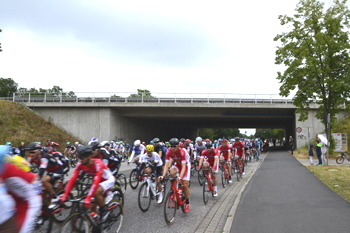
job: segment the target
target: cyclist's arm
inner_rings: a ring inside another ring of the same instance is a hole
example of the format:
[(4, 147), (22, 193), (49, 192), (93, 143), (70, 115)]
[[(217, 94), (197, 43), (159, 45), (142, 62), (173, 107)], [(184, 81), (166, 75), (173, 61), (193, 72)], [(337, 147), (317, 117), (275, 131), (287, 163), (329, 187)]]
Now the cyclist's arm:
[(80, 170), (80, 166), (76, 166), (78, 167), (74, 170), (74, 172), (67, 185), (64, 193), (64, 195), (66, 198), (75, 184), (75, 182), (79, 175), (81, 168)]
[(131, 162), (133, 160), (135, 153), (135, 151), (133, 150), (130, 156), (129, 162)]

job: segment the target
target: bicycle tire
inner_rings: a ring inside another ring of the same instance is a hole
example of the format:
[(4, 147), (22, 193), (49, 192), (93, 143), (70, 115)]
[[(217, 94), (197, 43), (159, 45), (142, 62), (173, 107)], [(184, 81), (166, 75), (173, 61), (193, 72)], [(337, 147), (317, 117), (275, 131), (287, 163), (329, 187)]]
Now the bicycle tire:
[(171, 225), (174, 223), (176, 217), (177, 205), (178, 204), (176, 198), (176, 196), (173, 190), (171, 189), (167, 194), (165, 199), (164, 210), (164, 216), (166, 224), (170, 226)]
[(145, 182), (140, 186), (138, 197), (138, 203), (139, 207), (142, 212), (146, 212), (149, 209), (151, 201), (152, 196), (150, 188), (148, 188), (148, 184), (149, 183)]
[(236, 172), (237, 177), (237, 181), (239, 182), (241, 177), (240, 173), (241, 175), (241, 165), (237, 165), (237, 174)]
[(124, 193), (122, 191), (119, 187), (115, 187), (111, 190), (113, 194), (113, 200), (117, 200), (119, 202), (124, 206), (125, 199), (124, 197)]
[(124, 209), (122, 205), (116, 200), (113, 200), (108, 203), (108, 205), (109, 215), (107, 219), (102, 225), (102, 232), (114, 232), (119, 233), (121, 230), (124, 220)]
[(340, 156), (336, 158), (336, 163), (338, 164), (342, 164), (344, 161), (345, 160), (343, 156)]
[(126, 176), (122, 173), (121, 173), (117, 175), (116, 180), (116, 184), (120, 187), (124, 194), (125, 194), (127, 187), (127, 183)]
[[(60, 205), (57, 209), (61, 211), (55, 212), (58, 210), (53, 210), (50, 214), (50, 215), (54, 222), (58, 224), (62, 224), (70, 215), (72, 215), (74, 209), (73, 206), (74, 206), (73, 203), (69, 202), (65, 202), (62, 207)], [(57, 193), (58, 196), (64, 193), (64, 190), (62, 190)], [(70, 193), (69, 195), (69, 199), (73, 199), (74, 198), (73, 194)], [(69, 203), (71, 204), (66, 204)]]
[(80, 233), (84, 232), (86, 233), (90, 232), (91, 224), (87, 218), (86, 216), (81, 215), (81, 213), (74, 213), (66, 219), (66, 221), (61, 225), (60, 230), (61, 233), (68, 233), (75, 232)]
[(136, 169), (133, 169), (130, 174), (129, 180), (130, 186), (132, 189), (136, 189), (137, 188), (139, 183), (139, 179)]
[(210, 192), (209, 188), (208, 179), (206, 178), (203, 184), (203, 201), (205, 205), (207, 205), (209, 201), (209, 192)]
[(221, 170), (221, 179), (223, 188), (226, 188), (225, 175), (224, 169), (222, 172)]
[(203, 170), (201, 169), (199, 170), (198, 171), (198, 179), (200, 186), (202, 186), (204, 182), (205, 177), (203, 173)]

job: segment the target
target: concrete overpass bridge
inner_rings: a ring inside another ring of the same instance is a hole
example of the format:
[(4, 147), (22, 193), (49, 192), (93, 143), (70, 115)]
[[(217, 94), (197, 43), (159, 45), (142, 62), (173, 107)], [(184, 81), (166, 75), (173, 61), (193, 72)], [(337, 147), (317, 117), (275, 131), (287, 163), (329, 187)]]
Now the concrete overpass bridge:
[[(165, 141), (173, 137), (194, 139), (198, 134), (198, 128), (280, 128), (285, 129), (286, 139), (290, 134), (296, 139), (298, 135), (302, 140), (294, 140), (301, 146), (307, 143), (307, 138), (313, 138), (324, 130), (323, 125), (314, 117), (317, 106), (312, 107), (307, 121), (299, 122), (298, 117), (295, 113), (296, 107), (292, 104), (292, 100), (283, 98), (277, 95), (260, 95), (218, 94), (193, 94), (157, 93), (155, 98), (143, 97), (130, 98), (128, 94), (122, 93), (126, 97), (122, 97), (121, 93), (115, 94), (107, 93), (92, 93), (88, 94), (78, 93), (78, 97), (39, 95), (19, 95), (13, 96), (12, 100), (21, 103), (72, 134), (84, 141), (88, 141), (91, 137), (95, 136), (102, 140), (111, 140), (116, 136), (123, 138), (131, 143), (137, 139), (148, 142), (156, 136)], [(297, 126), (302, 128), (302, 133), (297, 135), (295, 130)], [(339, 118), (343, 117), (346, 113), (340, 113)]]

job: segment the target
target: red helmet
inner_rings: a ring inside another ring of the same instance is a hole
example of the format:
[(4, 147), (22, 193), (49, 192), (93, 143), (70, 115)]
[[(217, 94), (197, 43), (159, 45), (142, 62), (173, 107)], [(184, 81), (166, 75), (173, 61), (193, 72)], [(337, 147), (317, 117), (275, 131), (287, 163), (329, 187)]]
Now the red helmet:
[(211, 140), (207, 138), (206, 140), (205, 138), (205, 142), (211, 142)]
[(221, 143), (228, 143), (228, 140), (227, 139), (223, 139), (222, 138)]

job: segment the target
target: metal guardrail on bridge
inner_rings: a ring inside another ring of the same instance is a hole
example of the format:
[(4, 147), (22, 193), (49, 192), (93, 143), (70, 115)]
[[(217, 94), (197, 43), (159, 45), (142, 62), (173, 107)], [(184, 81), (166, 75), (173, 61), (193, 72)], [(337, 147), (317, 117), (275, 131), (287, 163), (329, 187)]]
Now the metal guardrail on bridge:
[(138, 93), (126, 92), (111, 93), (109, 92), (77, 92), (74, 96), (56, 95), (45, 93), (16, 93), (11, 97), (4, 97), (0, 98), (16, 102), (130, 102), (153, 103), (210, 103), (251, 103), (256, 104), (260, 103), (275, 104), (292, 104), (292, 99), (288, 99), (275, 94), (244, 94), (222, 93), (152, 93), (152, 96), (146, 95), (138, 96)]

